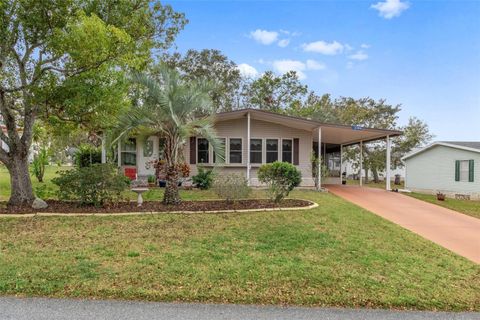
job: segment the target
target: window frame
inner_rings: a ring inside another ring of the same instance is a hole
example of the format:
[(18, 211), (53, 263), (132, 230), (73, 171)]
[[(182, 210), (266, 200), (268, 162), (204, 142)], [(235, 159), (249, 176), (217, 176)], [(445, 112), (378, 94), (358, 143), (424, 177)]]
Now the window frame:
[[(236, 165), (243, 164), (244, 162), (243, 154), (244, 144), (244, 138), (242, 137), (229, 137), (228, 140), (228, 164), (232, 164)], [(241, 145), (241, 149), (239, 150), (235, 150), (232, 152), (240, 152), (240, 162), (231, 162), (231, 151), (232, 153), (231, 146), (231, 141), (232, 139), (236, 139), (240, 140)]]
[[(265, 138), (265, 162), (263, 163), (272, 163), (276, 161), (279, 161), (280, 157), (281, 147), (281, 139), (283, 138)], [(277, 142), (277, 151), (276, 149), (277, 156), (275, 161), (269, 162), (268, 161), (268, 154), (269, 152), (272, 153), (276, 151), (269, 151), (267, 148), (268, 143), (266, 142), (269, 140), (276, 140)]]
[(216, 137), (220, 140), (224, 140), (224, 158), (222, 162), (217, 162), (216, 156), (215, 152), (211, 146), (211, 145), (209, 146), (211, 150), (212, 154), (211, 158), (213, 164), (223, 164), (227, 163), (226, 154), (227, 156), (227, 140), (229, 140), (225, 137)]
[[(294, 139), (292, 138), (282, 138), (281, 141), (281, 158), (282, 162), (286, 162), (292, 164), (293, 164), (294, 148)], [(284, 151), (283, 148), (283, 141), (286, 141), (284, 140), (289, 140), (291, 143), (291, 150), (289, 151), (290, 153), (290, 162), (286, 161), (284, 161), (283, 156)]]
[[(120, 149), (121, 147), (120, 154), (120, 162), (121, 166), (134, 166), (136, 167), (138, 163), (137, 158), (138, 149), (137, 138), (128, 138), (129, 141), (134, 141), (135, 150), (126, 150), (125, 146), (127, 145), (127, 142), (123, 141), (120, 144)], [(125, 164), (124, 160), (125, 160), (124, 154), (134, 154), (135, 156), (135, 163), (133, 164)]]
[[(458, 160), (459, 162), (459, 182), (469, 182), (470, 170), (470, 160)], [(466, 170), (464, 170), (462, 171), (462, 163), (465, 163), (466, 165)], [(464, 179), (462, 179), (462, 172), (466, 175), (465, 176)]]
[[(265, 159), (264, 155), (265, 149), (265, 139), (263, 138), (255, 137), (251, 137), (250, 140), (250, 151), (249, 158), (250, 164), (256, 165), (260, 165), (265, 163)], [(261, 142), (261, 146), (260, 150), (256, 150), (252, 152), (259, 153), (260, 153), (261, 156), (260, 157), (261, 161), (259, 162), (252, 162), (252, 158), (251, 155), (252, 151), (251, 144), (251, 140), (260, 140)]]
[[(201, 165), (206, 164), (210, 164), (211, 157), (210, 155), (211, 147), (210, 143), (206, 138), (198, 137), (196, 139), (196, 163)], [(199, 145), (199, 141), (201, 140), (206, 140), (207, 144), (207, 150), (201, 150), (200, 150)], [(207, 159), (207, 161), (205, 162), (200, 162), (199, 159), (200, 161), (199, 153), (200, 151), (205, 152), (206, 151)]]

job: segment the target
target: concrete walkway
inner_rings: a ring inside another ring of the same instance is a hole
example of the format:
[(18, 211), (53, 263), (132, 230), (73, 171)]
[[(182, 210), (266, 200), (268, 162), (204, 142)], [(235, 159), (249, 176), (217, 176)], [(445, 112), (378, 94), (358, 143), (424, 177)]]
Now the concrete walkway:
[(426, 238), (446, 248), (475, 262), (480, 264), (480, 219), (468, 216), (446, 208), (422, 201), (399, 193), (389, 192), (381, 189), (353, 186), (329, 185), (327, 187), (330, 192), (374, 213)]
[(247, 320), (251, 319), (262, 320), (270, 319), (275, 320), (311, 320), (315, 319), (336, 320), (398, 320), (402, 319), (415, 320), (427, 319), (446, 320), (456, 319), (460, 320), (473, 319), (480, 319), (480, 313), (462, 313), (428, 312), (355, 309), (311, 308), (268, 306), (225, 305), (182, 303), (154, 303), (126, 301), (104, 301), (82, 300), (52, 299), (36, 298), (32, 299), (6, 298), (0, 298), (0, 319), (31, 320), (129, 320), (224, 320)]

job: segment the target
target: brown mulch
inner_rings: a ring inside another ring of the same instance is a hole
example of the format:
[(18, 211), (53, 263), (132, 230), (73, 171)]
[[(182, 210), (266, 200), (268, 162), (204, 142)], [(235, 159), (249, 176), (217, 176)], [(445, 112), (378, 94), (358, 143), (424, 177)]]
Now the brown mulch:
[(240, 200), (233, 203), (228, 203), (222, 200), (202, 201), (184, 201), (177, 205), (165, 205), (158, 201), (145, 201), (141, 207), (137, 207), (137, 202), (122, 202), (115, 205), (102, 207), (84, 206), (71, 202), (52, 200), (48, 200), (48, 208), (39, 210), (33, 209), (27, 206), (9, 206), (7, 207), (5, 203), (0, 206), (0, 214), (39, 213), (37, 212), (60, 213), (113, 213), (136, 212), (161, 212), (184, 211), (200, 212), (207, 211), (232, 210), (255, 209), (261, 209), (282, 207), (282, 208), (305, 207), (313, 204), (309, 201), (294, 199), (284, 199), (281, 203), (277, 204), (269, 200), (263, 199), (251, 199), (249, 200)]

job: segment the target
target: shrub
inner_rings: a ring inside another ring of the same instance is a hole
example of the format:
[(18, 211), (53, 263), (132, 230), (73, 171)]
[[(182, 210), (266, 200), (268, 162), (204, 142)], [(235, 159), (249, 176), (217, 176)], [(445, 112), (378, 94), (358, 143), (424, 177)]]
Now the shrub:
[(210, 188), (212, 184), (214, 176), (213, 170), (209, 170), (202, 167), (198, 167), (198, 171), (197, 175), (193, 176), (192, 180), (195, 185), (202, 190), (206, 190)]
[(48, 154), (46, 149), (42, 148), (34, 157), (32, 163), (32, 174), (37, 178), (38, 182), (43, 182), (43, 179), (45, 171), (45, 166), (49, 164), (48, 159)]
[(59, 177), (52, 179), (53, 183), (59, 186), (58, 197), (62, 200), (71, 200), (78, 201), (83, 205), (90, 205), (101, 206), (110, 203), (116, 203), (122, 199), (122, 192), (126, 189), (128, 185), (123, 175), (120, 175), (115, 167), (110, 164), (92, 164), (94, 165), (59, 172)]
[(101, 153), (102, 155), (101, 149), (87, 144), (82, 144), (78, 149), (74, 155), (75, 165), (80, 168), (87, 167), (92, 165), (101, 163)]
[(268, 191), (271, 198), (274, 202), (278, 203), (290, 193), (294, 188), (300, 184), (301, 180), (301, 173), (295, 166), (289, 163), (276, 161), (278, 162), (266, 164), (261, 166), (258, 171), (258, 178), (260, 182), (265, 183), (268, 187)]
[(247, 198), (251, 193), (251, 189), (248, 185), (247, 180), (244, 176), (237, 174), (227, 174), (225, 175), (220, 175), (214, 179), (213, 186), (214, 191), (220, 198), (230, 202), (238, 200)]

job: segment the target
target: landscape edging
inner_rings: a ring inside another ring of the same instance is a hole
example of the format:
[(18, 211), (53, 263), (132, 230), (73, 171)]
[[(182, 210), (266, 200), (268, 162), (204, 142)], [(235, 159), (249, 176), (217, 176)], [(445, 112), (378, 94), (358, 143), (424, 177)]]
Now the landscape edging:
[(311, 205), (303, 207), (291, 207), (269, 208), (252, 209), (224, 210), (196, 211), (187, 211), (183, 210), (177, 211), (159, 211), (131, 212), (109, 213), (51, 213), (47, 212), (31, 213), (19, 214), (21, 213), (7, 214), (0, 214), (0, 218), (6, 218), (10, 217), (14, 218), (27, 217), (33, 217), (38, 216), (42, 217), (65, 216), (124, 216), (143, 215), (166, 214), (197, 214), (201, 213), (205, 214), (226, 213), (240, 213), (257, 212), (280, 211), (292, 211), (307, 210), (315, 208), (319, 206), (318, 203), (314, 202), (310, 200), (300, 199), (296, 199), (299, 200), (306, 201), (311, 203)]

